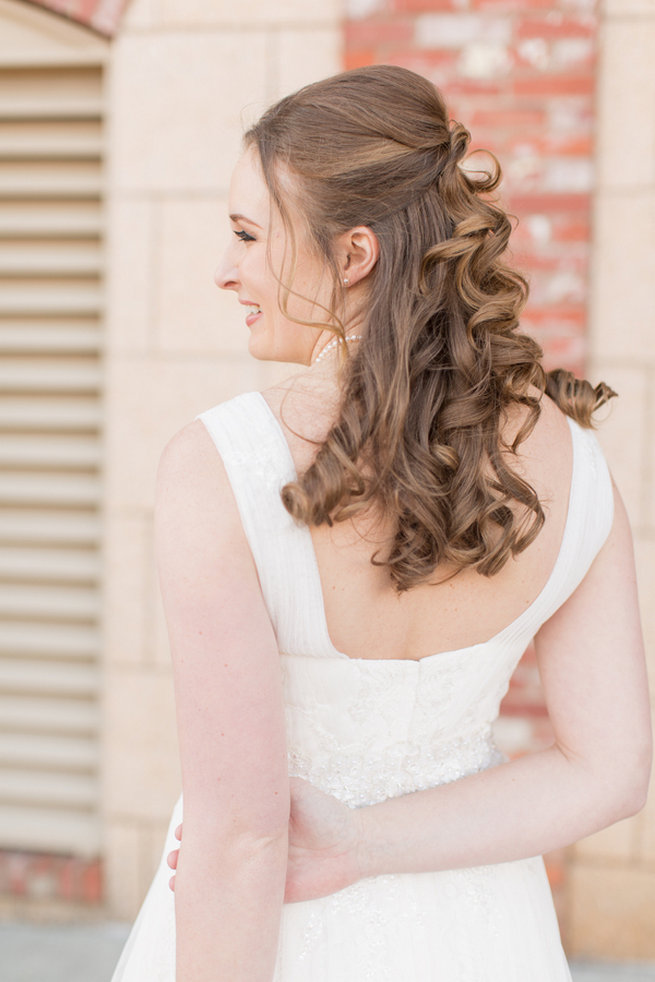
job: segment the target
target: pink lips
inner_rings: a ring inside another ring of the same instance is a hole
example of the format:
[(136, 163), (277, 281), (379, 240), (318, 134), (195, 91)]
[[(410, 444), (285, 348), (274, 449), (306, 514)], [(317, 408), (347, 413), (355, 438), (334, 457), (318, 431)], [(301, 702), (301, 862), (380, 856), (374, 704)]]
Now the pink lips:
[[(246, 323), (249, 328), (254, 323), (258, 319), (261, 314), (261, 310), (256, 310), (247, 315), (246, 319)], [(246, 301), (239, 301), (243, 306), (257, 307), (258, 305), (252, 302)]]

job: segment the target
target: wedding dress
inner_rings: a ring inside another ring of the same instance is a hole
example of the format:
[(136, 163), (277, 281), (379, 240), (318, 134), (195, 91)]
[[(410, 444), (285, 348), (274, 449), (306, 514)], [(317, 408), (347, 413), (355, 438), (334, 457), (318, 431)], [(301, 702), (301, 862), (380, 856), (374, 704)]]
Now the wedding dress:
[[(492, 726), (515, 667), (532, 636), (576, 588), (608, 535), (613, 517), (613, 496), (608, 470), (594, 434), (569, 420), (574, 458), (567, 517), (558, 557), (548, 581), (532, 604), (514, 621), (486, 642), (413, 660), (353, 659), (335, 649), (329, 638), (316, 559), (309, 530), (293, 521), (280, 501), (279, 489), (296, 475), (294, 465), (282, 428), (261, 394), (252, 391), (199, 414), (224, 462), (254, 559), (279, 646), (285, 698), (289, 770), (354, 807), (437, 785), (498, 765), (503, 759), (493, 743)], [(391, 874), (368, 878), (327, 897), (284, 906), (274, 982), (565, 982), (570, 979), (541, 857), (436, 873)], [(174, 896), (168, 886), (167, 853), (178, 845), (172, 833), (183, 817), (181, 798), (175, 807), (159, 867), (111, 982), (175, 982)]]

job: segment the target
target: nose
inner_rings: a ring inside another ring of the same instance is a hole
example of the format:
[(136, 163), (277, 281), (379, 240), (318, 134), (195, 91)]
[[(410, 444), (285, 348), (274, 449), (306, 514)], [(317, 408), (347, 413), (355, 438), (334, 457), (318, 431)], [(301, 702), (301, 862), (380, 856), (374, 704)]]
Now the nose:
[(239, 280), (237, 268), (232, 259), (230, 249), (228, 249), (217, 266), (214, 273), (214, 281), (219, 288), (229, 290), (239, 290)]

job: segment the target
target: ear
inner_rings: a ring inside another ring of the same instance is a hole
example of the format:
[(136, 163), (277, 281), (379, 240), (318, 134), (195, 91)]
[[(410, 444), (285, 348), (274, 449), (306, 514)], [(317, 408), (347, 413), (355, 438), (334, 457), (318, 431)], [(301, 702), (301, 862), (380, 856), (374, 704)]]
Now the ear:
[(348, 279), (347, 287), (351, 287), (365, 278), (371, 271), (377, 262), (379, 255), (379, 242), (374, 232), (368, 226), (357, 226), (339, 236), (336, 245), (336, 255), (342, 275), (342, 279)]

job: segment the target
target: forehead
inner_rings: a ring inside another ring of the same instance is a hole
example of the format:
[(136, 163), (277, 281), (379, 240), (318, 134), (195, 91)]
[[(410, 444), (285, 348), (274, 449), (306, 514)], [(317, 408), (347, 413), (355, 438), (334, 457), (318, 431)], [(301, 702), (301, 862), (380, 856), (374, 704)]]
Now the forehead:
[(230, 212), (242, 214), (261, 224), (264, 220), (268, 219), (270, 206), (270, 196), (261, 169), (258, 156), (254, 149), (248, 148), (237, 162), (233, 171), (230, 187)]

